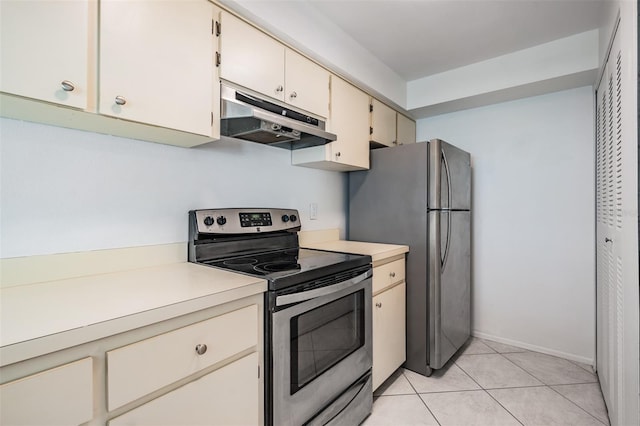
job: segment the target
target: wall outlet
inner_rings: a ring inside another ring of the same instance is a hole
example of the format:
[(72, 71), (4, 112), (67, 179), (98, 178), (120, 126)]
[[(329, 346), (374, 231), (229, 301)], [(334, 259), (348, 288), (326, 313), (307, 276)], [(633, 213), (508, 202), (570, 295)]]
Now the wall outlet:
[(317, 220), (318, 208), (317, 203), (311, 203), (309, 207), (309, 216), (310, 220)]

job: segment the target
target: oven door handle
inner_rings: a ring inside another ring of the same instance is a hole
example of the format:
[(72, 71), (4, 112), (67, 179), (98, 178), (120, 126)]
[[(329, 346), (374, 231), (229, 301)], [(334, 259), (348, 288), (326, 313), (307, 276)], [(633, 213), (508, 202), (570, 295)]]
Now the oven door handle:
[(344, 281), (332, 285), (311, 290), (297, 293), (282, 295), (276, 297), (276, 306), (282, 306), (309, 300), (319, 297), (329, 295), (340, 291), (365, 280), (372, 275), (372, 270), (370, 269), (364, 273), (349, 280)]

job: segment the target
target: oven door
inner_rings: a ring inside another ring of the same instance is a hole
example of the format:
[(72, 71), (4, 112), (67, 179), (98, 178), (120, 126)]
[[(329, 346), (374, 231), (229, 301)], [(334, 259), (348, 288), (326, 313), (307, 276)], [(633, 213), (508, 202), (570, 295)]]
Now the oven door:
[[(371, 323), (371, 269), (347, 281), (308, 291), (281, 296), (280, 301), (276, 298), (276, 306), (296, 300), (304, 300), (272, 313), (272, 381), (273, 425), (300, 425), (310, 420), (333, 402), (370, 372), (372, 364)], [(371, 396), (368, 403), (367, 415), (370, 411)]]

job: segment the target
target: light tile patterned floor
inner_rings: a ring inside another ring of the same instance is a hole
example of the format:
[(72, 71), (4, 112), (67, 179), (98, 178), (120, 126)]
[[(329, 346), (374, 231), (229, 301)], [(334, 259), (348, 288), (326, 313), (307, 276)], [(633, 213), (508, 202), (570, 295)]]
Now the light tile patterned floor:
[(408, 370), (400, 369), (375, 392), (372, 414), (364, 421), (363, 426), (401, 426), (405, 425), (478, 426), (508, 425), (541, 426), (553, 425), (598, 426), (609, 425), (607, 414), (596, 376), (589, 366), (559, 358), (487, 340), (472, 338), (443, 369), (435, 371), (431, 377), (425, 377)]

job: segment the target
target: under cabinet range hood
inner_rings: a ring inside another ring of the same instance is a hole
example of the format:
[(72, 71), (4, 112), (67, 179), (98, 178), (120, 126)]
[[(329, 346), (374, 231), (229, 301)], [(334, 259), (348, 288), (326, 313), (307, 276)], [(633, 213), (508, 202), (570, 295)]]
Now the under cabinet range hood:
[(325, 122), (302, 112), (267, 101), (249, 93), (225, 84), (221, 82), (221, 134), (228, 137), (242, 139), (291, 150), (323, 145), (337, 139), (336, 135), (325, 131)]

